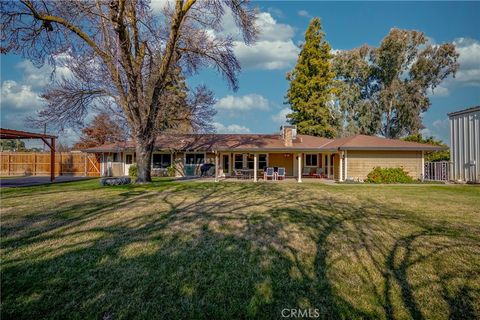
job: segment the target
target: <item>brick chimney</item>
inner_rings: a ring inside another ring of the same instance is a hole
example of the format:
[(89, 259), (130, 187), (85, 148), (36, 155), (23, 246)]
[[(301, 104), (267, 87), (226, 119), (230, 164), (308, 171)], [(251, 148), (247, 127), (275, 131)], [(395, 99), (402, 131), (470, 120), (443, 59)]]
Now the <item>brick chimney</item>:
[(284, 141), (284, 145), (288, 147), (291, 147), (293, 144), (293, 140), (297, 139), (296, 138), (296, 126), (282, 126), (280, 129)]

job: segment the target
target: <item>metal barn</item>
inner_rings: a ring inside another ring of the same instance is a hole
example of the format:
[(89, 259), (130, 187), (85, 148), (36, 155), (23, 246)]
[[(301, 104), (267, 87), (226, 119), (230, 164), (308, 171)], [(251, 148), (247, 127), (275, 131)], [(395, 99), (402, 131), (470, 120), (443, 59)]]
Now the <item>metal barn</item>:
[(463, 110), (449, 113), (451, 149), (450, 147), (451, 159), (451, 179), (469, 182), (480, 183), (480, 106), (477, 106)]

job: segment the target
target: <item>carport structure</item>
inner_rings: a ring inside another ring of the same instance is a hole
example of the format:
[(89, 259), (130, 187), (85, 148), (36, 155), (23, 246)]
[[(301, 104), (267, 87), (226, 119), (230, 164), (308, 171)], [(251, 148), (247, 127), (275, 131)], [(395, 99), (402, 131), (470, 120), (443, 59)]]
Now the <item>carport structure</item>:
[(14, 140), (19, 139), (23, 140), (28, 139), (41, 139), (50, 149), (50, 180), (53, 182), (55, 178), (55, 141), (58, 137), (53, 135), (35, 133), (29, 132), (10, 129), (0, 128), (0, 139), (5, 139)]

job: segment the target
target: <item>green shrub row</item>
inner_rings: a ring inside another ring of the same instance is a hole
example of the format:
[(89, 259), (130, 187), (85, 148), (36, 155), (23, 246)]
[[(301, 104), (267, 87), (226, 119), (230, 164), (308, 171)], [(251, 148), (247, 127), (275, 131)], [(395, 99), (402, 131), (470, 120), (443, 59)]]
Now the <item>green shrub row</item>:
[(411, 183), (414, 181), (403, 168), (387, 168), (375, 167), (367, 176), (365, 182), (372, 183)]

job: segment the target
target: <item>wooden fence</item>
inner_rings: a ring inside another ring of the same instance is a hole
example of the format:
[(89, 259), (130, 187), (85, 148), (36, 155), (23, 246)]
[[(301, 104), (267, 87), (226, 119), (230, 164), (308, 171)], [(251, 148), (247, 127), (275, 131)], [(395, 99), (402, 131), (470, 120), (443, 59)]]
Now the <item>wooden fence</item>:
[[(0, 152), (0, 175), (4, 176), (19, 175), (50, 175), (50, 152)], [(57, 152), (55, 155), (55, 175), (100, 176), (100, 160), (96, 155), (76, 152)]]

